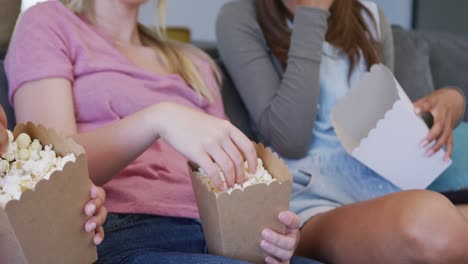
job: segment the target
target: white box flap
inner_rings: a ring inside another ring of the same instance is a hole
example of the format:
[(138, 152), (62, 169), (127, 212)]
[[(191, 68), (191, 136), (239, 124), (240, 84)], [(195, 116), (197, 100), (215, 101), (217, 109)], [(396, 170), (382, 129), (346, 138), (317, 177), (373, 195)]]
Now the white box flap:
[(441, 150), (431, 157), (424, 155), (427, 150), (420, 147), (420, 143), (430, 130), (421, 118), (414, 111), (413, 105), (406, 94), (398, 83), (389, 69), (382, 65), (374, 65), (369, 72), (364, 74), (362, 78), (334, 108), (331, 117), (337, 136), (350, 154), (383, 177), (402, 189), (424, 189), (431, 183), (446, 169), (450, 166), (451, 162), (444, 161), (445, 150)]
[(367, 73), (358, 81), (341, 101), (336, 105), (331, 114), (331, 118), (336, 132), (346, 150), (350, 152), (359, 145), (360, 141), (368, 135), (369, 131), (375, 127), (377, 123), (393, 105), (399, 98), (398, 90), (396, 89), (393, 75), (389, 74), (389, 70), (382, 65), (376, 65), (371, 68), (371, 73)]

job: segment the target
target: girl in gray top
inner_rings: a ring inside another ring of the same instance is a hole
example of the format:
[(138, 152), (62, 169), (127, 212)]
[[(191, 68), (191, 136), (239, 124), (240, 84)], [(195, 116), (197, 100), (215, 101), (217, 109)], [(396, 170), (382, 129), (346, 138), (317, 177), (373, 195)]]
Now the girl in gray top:
[[(329, 118), (331, 109), (346, 93), (355, 81), (375, 63), (383, 63), (393, 69), (393, 40), (390, 26), (375, 4), (369, 1), (347, 0), (237, 0), (224, 5), (217, 21), (217, 34), (220, 53), (246, 105), (260, 140), (271, 146), (285, 158), (294, 175), (294, 182), (291, 207), (300, 217), (302, 222), (301, 237), (297, 253), (329, 263), (461, 263), (468, 258), (468, 251), (462, 249), (468, 241), (468, 211), (456, 207), (441, 195), (427, 191), (414, 191), (404, 192), (348, 155), (337, 138)], [(446, 144), (448, 160), (453, 148), (452, 131), (464, 112), (464, 97), (456, 88), (442, 88), (415, 103), (416, 112), (430, 112), (434, 117), (435, 123), (428, 136), (422, 142), (423, 146), (435, 141), (428, 153), (429, 156)], [(274, 252), (274, 256), (281, 256), (280, 252)], [(268, 251), (278, 249), (263, 247)]]

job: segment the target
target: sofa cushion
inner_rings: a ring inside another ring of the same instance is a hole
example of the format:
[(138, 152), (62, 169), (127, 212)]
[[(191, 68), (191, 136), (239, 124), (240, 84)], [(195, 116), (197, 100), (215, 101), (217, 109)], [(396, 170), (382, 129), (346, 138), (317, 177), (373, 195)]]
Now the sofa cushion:
[(0, 12), (0, 58), (3, 58), (6, 52), (10, 38), (12, 33), (18, 16), (20, 12), (21, 4), (21, 0), (0, 0), (0, 7), (1, 5)]
[(399, 27), (393, 27), (395, 54), (395, 76), (410, 98), (413, 101), (425, 96), (434, 91), (434, 86), (431, 72), (430, 61), (430, 49), (428, 43), (414, 34), (414, 32), (407, 31)]
[(468, 123), (465, 122), (460, 124), (454, 132), (454, 151), (452, 157), (453, 164), (437, 179), (431, 184), (428, 189), (439, 192), (454, 191), (468, 188), (468, 163), (466, 162), (466, 158), (468, 155)]

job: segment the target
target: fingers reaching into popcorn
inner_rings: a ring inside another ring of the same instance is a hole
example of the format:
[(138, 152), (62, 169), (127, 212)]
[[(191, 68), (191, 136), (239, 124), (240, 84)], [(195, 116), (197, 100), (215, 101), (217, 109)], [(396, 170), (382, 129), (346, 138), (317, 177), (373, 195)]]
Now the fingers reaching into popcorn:
[[(296, 214), (290, 211), (284, 211), (279, 213), (278, 218), (281, 223), (286, 226), (286, 231), (284, 235), (266, 227), (261, 234), (261, 241), (260, 246), (268, 255), (265, 259), (266, 264), (286, 264), (290, 262), (298, 245), (300, 234), (299, 230), (300, 224), (300, 219)], [(235, 184), (230, 188), (227, 187), (226, 181), (223, 173), (221, 169), (218, 169), (219, 176), (223, 182), (224, 186), (224, 190), (217, 189), (208, 176), (201, 168), (198, 172), (206, 186), (207, 186), (217, 195), (224, 192), (231, 194), (233, 190), (239, 189), (242, 190), (249, 186), (262, 183), (268, 185), (277, 180), (264, 168), (262, 159), (258, 159), (257, 162), (258, 165), (254, 174), (249, 171), (247, 163), (244, 164), (246, 181), (242, 184)]]
[(214, 184), (203, 169), (199, 168), (199, 172), (205, 184), (214, 192), (218, 194), (223, 192), (232, 193), (232, 191), (238, 189), (242, 190), (247, 187), (252, 185), (257, 184), (263, 183), (268, 185), (273, 182), (276, 181), (266, 169), (264, 168), (262, 159), (257, 158), (257, 167), (255, 173), (250, 172), (248, 163), (246, 160), (244, 163), (244, 169), (245, 181), (241, 184), (236, 183), (229, 189), (227, 185), (225, 176), (220, 167), (218, 170), (219, 176), (224, 186), (224, 190), (219, 190)]

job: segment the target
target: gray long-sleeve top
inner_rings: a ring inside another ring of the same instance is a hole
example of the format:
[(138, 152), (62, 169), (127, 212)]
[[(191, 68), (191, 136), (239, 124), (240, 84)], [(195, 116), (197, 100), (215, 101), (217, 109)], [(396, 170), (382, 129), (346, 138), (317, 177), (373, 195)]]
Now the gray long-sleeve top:
[[(253, 122), (254, 128), (260, 136), (260, 140), (272, 147), (283, 156), (289, 158), (300, 158), (307, 154), (312, 138), (312, 133), (315, 120), (319, 95), (319, 76), (323, 45), (327, 27), (328, 11), (306, 7), (298, 7), (296, 10), (287, 67), (284, 72), (268, 46), (256, 18), (255, 5), (255, 0), (238, 0), (226, 4), (222, 9), (218, 17), (216, 28), (218, 47), (222, 58), (245, 104)], [(393, 69), (393, 41), (390, 26), (381, 13), (381, 41), (379, 49), (386, 65)]]

